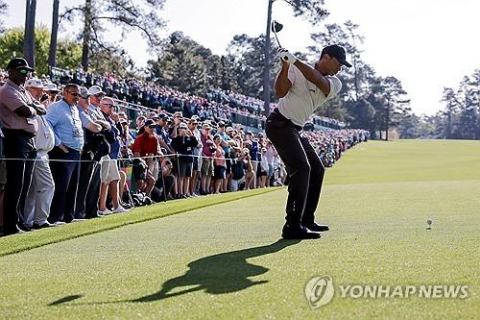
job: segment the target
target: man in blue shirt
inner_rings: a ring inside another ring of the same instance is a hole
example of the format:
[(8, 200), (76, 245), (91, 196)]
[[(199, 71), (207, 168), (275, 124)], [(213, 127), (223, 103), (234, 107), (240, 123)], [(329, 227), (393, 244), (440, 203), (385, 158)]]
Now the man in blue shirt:
[(62, 222), (68, 222), (77, 221), (75, 218), (75, 201), (77, 193), (80, 171), (80, 154), (84, 144), (84, 134), (80, 117), (79, 112), (76, 106), (79, 100), (79, 87), (75, 84), (67, 84), (63, 90), (63, 98), (59, 101), (53, 104), (48, 108), (46, 117), (52, 128), (55, 135), (55, 147), (50, 153), (50, 167), (55, 183), (55, 193), (52, 202), (48, 221), (52, 224), (62, 224)]

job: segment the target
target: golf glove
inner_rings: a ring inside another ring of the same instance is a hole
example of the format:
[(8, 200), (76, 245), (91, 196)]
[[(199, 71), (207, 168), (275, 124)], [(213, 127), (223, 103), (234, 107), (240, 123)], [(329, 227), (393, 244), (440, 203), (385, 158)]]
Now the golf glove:
[(283, 60), (292, 64), (295, 63), (295, 62), (297, 59), (293, 54), (289, 53), (287, 49), (281, 48), (279, 48), (277, 49), (279, 58)]

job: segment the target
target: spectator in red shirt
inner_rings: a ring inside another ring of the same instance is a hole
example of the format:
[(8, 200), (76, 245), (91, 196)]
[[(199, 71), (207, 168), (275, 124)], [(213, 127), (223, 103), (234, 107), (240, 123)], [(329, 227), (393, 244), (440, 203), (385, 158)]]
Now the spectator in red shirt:
[(150, 196), (158, 176), (158, 164), (157, 157), (162, 155), (157, 137), (155, 134), (156, 123), (151, 119), (145, 120), (144, 132), (137, 137), (132, 147), (132, 150), (136, 158), (140, 157), (144, 159), (148, 167), (148, 170), (144, 181), (141, 177), (136, 177), (137, 189), (145, 193)]

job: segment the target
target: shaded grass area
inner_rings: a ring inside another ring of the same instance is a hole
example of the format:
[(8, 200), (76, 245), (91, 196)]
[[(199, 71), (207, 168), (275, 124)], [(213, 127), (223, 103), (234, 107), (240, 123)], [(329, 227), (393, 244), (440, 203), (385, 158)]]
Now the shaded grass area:
[(75, 223), (64, 226), (40, 230), (32, 232), (5, 237), (0, 238), (0, 257), (6, 255), (20, 252), (50, 244), (117, 228), (128, 225), (147, 221), (204, 207), (237, 200), (269, 192), (275, 191), (275, 187), (268, 189), (258, 189), (221, 195), (214, 195), (160, 203), (146, 207), (136, 208), (127, 213), (112, 215), (105, 217), (90, 220), (79, 223)]

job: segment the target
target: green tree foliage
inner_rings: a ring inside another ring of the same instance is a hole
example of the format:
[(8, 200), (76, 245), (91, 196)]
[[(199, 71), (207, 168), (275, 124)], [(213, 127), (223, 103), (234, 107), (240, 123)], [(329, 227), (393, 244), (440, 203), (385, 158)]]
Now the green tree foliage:
[[(138, 77), (138, 70), (135, 69), (135, 64), (131, 57), (127, 55), (124, 50), (116, 51), (118, 50), (112, 50), (105, 49), (101, 50), (98, 50), (95, 55), (90, 58), (90, 72), (97, 74), (103, 74), (114, 71), (117, 76), (124, 77)], [(77, 44), (80, 48), (80, 56), (81, 54), (81, 45)]]
[[(10, 59), (15, 56), (22, 56), (23, 48), (24, 30), (22, 28), (8, 30), (0, 36), (0, 66), (5, 67)], [(48, 74), (48, 58), (50, 38), (50, 33), (48, 29), (44, 27), (36, 28), (35, 35), (35, 63), (37, 75)], [(77, 42), (69, 40), (61, 39), (58, 44), (57, 65), (62, 68), (71, 69), (75, 69), (79, 66), (81, 57), (81, 47)]]
[(141, 31), (141, 33), (146, 39), (152, 49), (159, 48), (161, 41), (159, 35), (159, 31), (165, 27), (165, 22), (158, 14), (163, 8), (165, 0), (85, 0), (84, 4), (66, 9), (62, 17), (71, 22), (78, 18), (83, 22), (83, 30), (80, 36), (83, 42), (82, 55), (82, 65), (85, 71), (89, 69), (89, 60), (96, 52), (105, 50), (112, 51), (121, 51), (120, 47), (110, 42), (106, 41), (103, 37), (104, 32), (108, 29), (117, 28), (121, 33), (123, 39), (128, 32), (135, 31)]
[(445, 106), (443, 110), (437, 113), (434, 124), (435, 127), (436, 137), (440, 138), (455, 139), (480, 139), (480, 118), (479, 114), (480, 110), (480, 70), (476, 69), (470, 76), (465, 76), (459, 84), (458, 89), (448, 88), (444, 88), (441, 100)]
[[(220, 60), (213, 57), (210, 50), (200, 45), (188, 37), (184, 36), (182, 32), (175, 32), (169, 36), (169, 41), (164, 46), (164, 52), (157, 61), (149, 61), (151, 76), (157, 83), (171, 87), (177, 90), (196, 94), (206, 92), (209, 88), (209, 81), (213, 81), (209, 76), (209, 68), (214, 69), (219, 67), (219, 65), (214, 66), (214, 62)], [(208, 62), (212, 62), (211, 66), (206, 65)], [(216, 71), (217, 73), (222, 71)]]
[[(237, 78), (237, 82), (241, 93), (261, 99), (263, 98), (262, 75), (265, 62), (264, 52), (265, 42), (265, 36), (251, 37), (245, 34), (234, 36), (227, 49), (228, 55), (228, 59), (233, 63), (233, 71)], [(270, 82), (269, 87), (273, 87), (274, 78), (280, 64), (276, 58), (274, 52), (270, 52), (269, 60), (270, 64), (269, 68), (270, 74), (269, 78)], [(273, 91), (270, 98), (274, 98)]]

